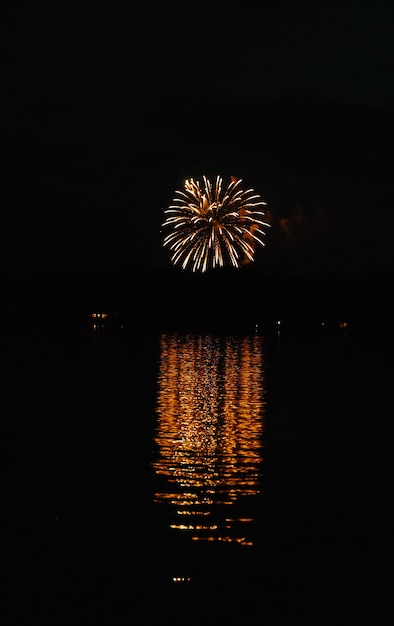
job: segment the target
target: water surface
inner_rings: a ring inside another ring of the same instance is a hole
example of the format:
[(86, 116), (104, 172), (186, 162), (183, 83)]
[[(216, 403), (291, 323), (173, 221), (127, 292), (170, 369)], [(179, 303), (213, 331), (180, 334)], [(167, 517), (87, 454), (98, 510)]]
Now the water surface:
[(339, 621), (365, 615), (379, 620), (387, 611), (390, 594), (387, 571), (392, 565), (392, 363), (392, 351), (383, 331), (325, 328), (227, 334), (213, 333), (140, 332), (132, 327), (87, 325), (77, 333), (60, 327), (57, 333), (12, 332), (2, 335), (3, 394), (1, 435), (2, 465), (3, 588), (10, 601), (3, 604), (4, 623), (19, 623), (25, 614), (43, 624), (143, 624), (159, 618), (161, 624), (236, 623), (297, 616), (314, 622), (340, 615)]

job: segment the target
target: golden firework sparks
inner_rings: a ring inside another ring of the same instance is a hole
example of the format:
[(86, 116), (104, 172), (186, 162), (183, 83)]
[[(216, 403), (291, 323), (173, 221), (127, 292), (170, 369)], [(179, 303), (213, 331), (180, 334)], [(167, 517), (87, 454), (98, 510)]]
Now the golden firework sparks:
[(190, 267), (195, 272), (223, 266), (228, 263), (237, 268), (247, 262), (254, 261), (256, 244), (264, 246), (265, 227), (270, 227), (264, 220), (265, 212), (262, 207), (267, 205), (254, 190), (242, 188), (242, 180), (231, 176), (229, 184), (225, 188), (221, 175), (213, 182), (203, 175), (202, 180), (190, 178), (185, 181), (184, 190), (177, 190), (172, 204), (165, 211), (165, 220), (162, 227), (172, 229), (164, 238), (163, 245), (171, 250), (171, 263), (181, 265), (183, 269)]

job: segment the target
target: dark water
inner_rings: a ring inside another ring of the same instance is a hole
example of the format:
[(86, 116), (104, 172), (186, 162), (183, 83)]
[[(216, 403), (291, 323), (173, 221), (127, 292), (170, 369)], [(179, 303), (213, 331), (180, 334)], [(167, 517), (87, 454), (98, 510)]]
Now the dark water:
[(299, 619), (313, 623), (350, 623), (366, 617), (382, 624), (391, 610), (393, 491), (392, 487), (393, 355), (386, 329), (325, 328), (269, 331), (233, 335), (153, 332), (130, 327), (87, 327), (75, 331), (61, 326), (49, 333), (27, 328), (2, 333), (1, 462), (2, 624), (212, 624), (275, 623), (280, 619)]

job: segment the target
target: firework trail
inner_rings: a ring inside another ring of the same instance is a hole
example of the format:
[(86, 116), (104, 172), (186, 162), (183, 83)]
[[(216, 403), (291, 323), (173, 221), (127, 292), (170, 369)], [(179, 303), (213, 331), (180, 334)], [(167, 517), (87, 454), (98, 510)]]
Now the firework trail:
[(165, 210), (165, 219), (162, 226), (171, 230), (164, 237), (163, 245), (171, 250), (171, 260), (174, 265), (180, 264), (184, 270), (189, 267), (195, 272), (223, 266), (228, 263), (237, 268), (246, 263), (254, 261), (255, 249), (256, 245), (265, 245), (263, 238), (265, 234), (263, 228), (270, 225), (263, 220), (265, 213), (262, 207), (266, 204), (254, 190), (242, 188), (242, 180), (231, 177), (227, 187), (223, 186), (223, 179), (218, 175), (213, 183), (204, 175), (201, 180), (191, 178), (185, 181), (184, 190), (176, 190), (172, 205)]

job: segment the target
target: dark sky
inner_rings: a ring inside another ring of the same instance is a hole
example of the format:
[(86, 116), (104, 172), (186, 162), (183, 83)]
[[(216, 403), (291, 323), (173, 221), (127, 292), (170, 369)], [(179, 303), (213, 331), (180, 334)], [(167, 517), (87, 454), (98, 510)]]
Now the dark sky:
[(3, 275), (73, 268), (101, 272), (127, 264), (168, 266), (168, 257), (162, 249), (160, 227), (165, 209), (186, 177), (218, 174), (242, 178), (266, 200), (271, 228), (256, 261), (266, 272), (364, 272), (393, 269), (392, 238), (394, 188), (392, 162), (394, 99), (393, 3), (381, 1), (264, 1), (180, 3), (145, 2), (143, 8), (128, 2), (38, 2), (2, 2), (1, 130), (3, 158), (1, 253)]

